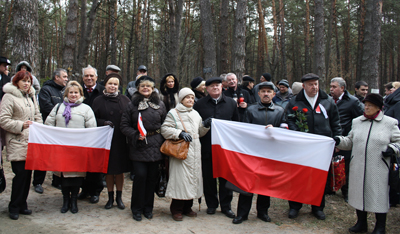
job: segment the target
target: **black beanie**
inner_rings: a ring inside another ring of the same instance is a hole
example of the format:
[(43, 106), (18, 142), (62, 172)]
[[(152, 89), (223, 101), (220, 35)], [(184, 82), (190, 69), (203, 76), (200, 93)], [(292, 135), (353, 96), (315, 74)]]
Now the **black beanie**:
[(193, 79), (190, 84), (193, 90), (194, 89), (204, 80), (202, 77), (201, 77), (197, 77)]
[(261, 75), (267, 80), (265, 81), (271, 81), (272, 79), (272, 77), (270, 73), (265, 73)]

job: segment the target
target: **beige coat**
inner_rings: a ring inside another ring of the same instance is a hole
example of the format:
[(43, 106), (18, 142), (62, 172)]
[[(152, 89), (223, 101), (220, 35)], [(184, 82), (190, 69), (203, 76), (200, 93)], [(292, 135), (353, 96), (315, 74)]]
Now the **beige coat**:
[(26, 160), (29, 132), (29, 128), (23, 130), (23, 123), (28, 120), (40, 123), (42, 123), (41, 115), (39, 111), (34, 88), (31, 87), (28, 95), (23, 95), (20, 89), (19, 89), (11, 83), (7, 83), (3, 88), (5, 94), (2, 99), (0, 109), (0, 125), (6, 132), (6, 140), (7, 160), (12, 161), (24, 161)]
[[(96, 119), (95, 118), (94, 113), (91, 108), (87, 105), (83, 103), (83, 96), (75, 103), (81, 103), (80, 105), (75, 107), (71, 107), (71, 118), (68, 124), (67, 128), (86, 128), (97, 127)], [(59, 127), (66, 127), (65, 123), (65, 119), (63, 115), (66, 106), (62, 102), (56, 114), (56, 111), (59, 104), (56, 105), (46, 119), (45, 124), (46, 125), (54, 126)], [(83, 172), (63, 172), (63, 177), (85, 177), (87, 173)], [(54, 172), (57, 176), (61, 176), (61, 172)], [(66, 98), (63, 100), (68, 101), (68, 99)]]
[(184, 129), (175, 109), (178, 110), (188, 133), (192, 136), (192, 141), (190, 144), (187, 159), (181, 160), (171, 157), (169, 159), (169, 179), (166, 194), (166, 196), (174, 199), (189, 200), (202, 197), (203, 191), (202, 173), (201, 164), (201, 146), (199, 138), (203, 136), (208, 132), (209, 128), (205, 128), (202, 124), (202, 119), (198, 112), (179, 103), (176, 108), (170, 110), (161, 128), (161, 134), (166, 139), (172, 139), (176, 140), (179, 139), (179, 135)]
[(349, 204), (359, 210), (378, 213), (387, 213), (389, 208), (389, 193), (388, 178), (390, 159), (382, 157), (382, 151), (386, 151), (387, 147), (391, 147), (398, 154), (400, 145), (400, 131), (397, 124), (397, 120), (390, 117), (386, 116), (381, 112), (376, 119), (372, 121), (363, 116), (361, 116), (353, 120), (352, 129), (347, 137), (340, 137), (341, 141), (337, 148), (344, 150), (352, 150), (352, 155), (350, 161), (349, 194)]

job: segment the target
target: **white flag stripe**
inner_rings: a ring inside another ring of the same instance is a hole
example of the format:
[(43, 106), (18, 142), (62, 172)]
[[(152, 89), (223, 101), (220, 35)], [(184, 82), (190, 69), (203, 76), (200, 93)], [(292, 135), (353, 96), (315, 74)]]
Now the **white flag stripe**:
[(327, 171), (329, 167), (331, 156), (333, 153), (335, 143), (333, 139), (328, 137), (279, 128), (271, 128), (265, 129), (265, 126), (259, 125), (222, 120), (212, 119), (212, 144), (220, 145), (224, 149), (258, 157), (267, 158), (272, 160), (311, 167)]
[(47, 144), (56, 145), (75, 146), (82, 147), (97, 148), (101, 148), (110, 149), (114, 129), (108, 126), (105, 126), (93, 128), (66, 128), (56, 127), (39, 124), (34, 122), (29, 128), (29, 143)]

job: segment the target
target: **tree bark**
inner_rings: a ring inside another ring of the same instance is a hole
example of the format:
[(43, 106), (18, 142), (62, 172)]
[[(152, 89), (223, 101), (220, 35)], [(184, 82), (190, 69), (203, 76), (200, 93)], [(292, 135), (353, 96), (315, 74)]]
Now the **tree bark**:
[(110, 33), (111, 39), (110, 37), (111, 43), (110, 50), (111, 48), (110, 54), (111, 64), (116, 65), (117, 63), (117, 31), (116, 33), (117, 29), (117, 1), (115, 0), (110, 0), (109, 5), (110, 3), (110, 19), (111, 17), (110, 24), (111, 31)]
[(206, 80), (212, 77), (217, 75), (216, 55), (215, 40), (213, 29), (211, 11), (210, 0), (200, 0), (200, 11), (202, 31), (202, 36), (204, 47), (203, 45), (204, 55), (204, 67), (207, 69), (203, 69), (203, 73)]
[(283, 0), (280, 0), (280, 7), (279, 14), (281, 29), (281, 38), (280, 42), (281, 52), (281, 63), (282, 69), (281, 76), (279, 77), (287, 78), (287, 73), (286, 54), (286, 49), (285, 42), (286, 44), (285, 31), (285, 24), (284, 7)]
[[(78, 9), (78, 0), (69, 0), (69, 5), (67, 18), (66, 27), (65, 32), (66, 30), (65, 42), (63, 52), (63, 68), (70, 72), (72, 72), (74, 65), (75, 58), (74, 57), (74, 52), (76, 44), (77, 27)], [(73, 74), (69, 74), (70, 76)]]
[[(135, 33), (134, 34), (135, 18), (135, 9), (133, 9), (132, 14), (131, 24), (129, 36), (129, 40), (127, 46), (127, 82), (131, 81), (130, 80), (130, 79), (134, 80), (133, 75), (134, 77), (133, 73), (131, 76), (131, 67), (133, 48), (133, 44)], [(136, 6), (136, 1), (134, 0), (133, 2), (133, 6)]]
[(228, 41), (229, 18), (228, 19), (229, 13), (229, 0), (221, 0), (220, 9), (219, 37), (220, 43), (219, 53), (220, 61), (219, 59), (220, 66), (219, 73), (228, 73), (229, 71), (228, 46)]
[(314, 13), (315, 11), (315, 17), (314, 15), (315, 20), (314, 24), (315, 26), (314, 33), (315, 33), (314, 40), (314, 65), (313, 72), (319, 76), (320, 78), (320, 89), (325, 90), (325, 86), (326, 82), (325, 77), (325, 53), (324, 24), (324, 1), (322, 0), (314, 0), (315, 8)]
[(327, 79), (329, 79), (330, 65), (331, 46), (332, 36), (332, 28), (334, 19), (334, 15), (336, 4), (336, 0), (329, 0), (331, 1), (330, 14), (328, 24), (328, 30), (326, 47), (325, 52), (326, 55), (325, 60), (325, 66), (326, 70), (325, 77), (327, 77)]
[(237, 0), (237, 7), (235, 13), (235, 26), (233, 42), (233, 55), (232, 62), (233, 60), (232, 68), (233, 72), (237, 75), (238, 80), (241, 80), (245, 71), (245, 61), (246, 53), (245, 49), (246, 35), (246, 24), (247, 4), (247, 0)]
[(3, 17), (1, 17), (0, 36), (0, 53), (1, 55), (5, 55), (5, 51), (7, 47), (5, 44), (5, 43), (7, 40), (7, 31), (6, 29), (9, 22), (8, 21), (8, 14), (11, 14), (9, 13), (8, 12), (10, 7), (9, 0), (6, 0), (4, 4), (3, 11)]
[(169, 46), (169, 65), (167, 69), (172, 73), (177, 74), (178, 70), (177, 70), (179, 54), (180, 36), (180, 31), (183, 6), (183, 0), (173, 1), (175, 0), (169, 0), (169, 5), (170, 23)]
[(141, 64), (146, 64), (147, 66), (147, 57), (146, 40), (147, 42), (146, 35), (146, 31), (147, 31), (146, 27), (147, 23), (146, 24), (147, 12), (147, 0), (144, 0), (144, 4), (142, 16), (141, 31), (141, 35), (139, 52), (139, 56), (138, 63)]
[(309, 73), (311, 72), (310, 53), (310, 15), (309, 0), (306, 0), (306, 9), (305, 28), (305, 36), (304, 40), (305, 46), (305, 73)]
[(358, 37), (357, 54), (356, 73), (356, 79), (357, 81), (362, 80), (362, 66), (363, 60), (362, 62), (364, 48), (363, 50), (365, 23), (366, 11), (365, 4), (365, 0), (360, 0), (359, 15), (360, 13), (360, 21), (358, 31)]

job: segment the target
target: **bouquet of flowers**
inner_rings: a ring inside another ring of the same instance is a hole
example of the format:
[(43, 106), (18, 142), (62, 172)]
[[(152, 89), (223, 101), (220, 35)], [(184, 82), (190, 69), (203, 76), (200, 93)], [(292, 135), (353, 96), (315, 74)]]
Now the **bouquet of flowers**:
[(300, 111), (298, 106), (295, 106), (291, 109), (296, 112), (292, 114), (287, 115), (289, 116), (287, 117), (296, 118), (296, 122), (295, 122), (298, 127), (299, 128), (301, 132), (308, 132), (309, 130), (307, 122), (307, 118), (306, 114), (308, 111), (308, 109), (306, 108), (304, 108), (301, 110)]

